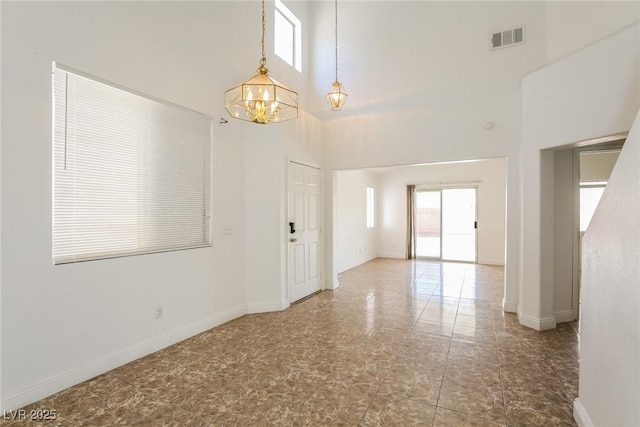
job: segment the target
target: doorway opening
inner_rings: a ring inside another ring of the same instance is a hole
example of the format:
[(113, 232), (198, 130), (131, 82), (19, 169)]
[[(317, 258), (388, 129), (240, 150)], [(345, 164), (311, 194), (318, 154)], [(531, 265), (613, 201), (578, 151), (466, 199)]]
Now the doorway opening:
[(415, 242), (415, 257), (450, 261), (477, 262), (477, 187), (451, 188), (418, 188), (414, 192), (414, 205), (413, 214), (415, 221), (413, 237)]
[(576, 294), (577, 314), (579, 320), (581, 316), (581, 306), (582, 262), (582, 240), (605, 189), (622, 147), (624, 140), (600, 146), (596, 145), (575, 149), (577, 161), (577, 190), (576, 194), (578, 211), (578, 223), (576, 228), (578, 229), (576, 266), (576, 284), (577, 290)]
[(619, 152), (624, 142), (624, 135), (612, 136), (541, 151), (540, 210), (541, 282), (548, 283), (553, 286), (553, 316), (556, 324), (580, 320), (581, 268), (582, 237), (594, 212), (615, 164)]

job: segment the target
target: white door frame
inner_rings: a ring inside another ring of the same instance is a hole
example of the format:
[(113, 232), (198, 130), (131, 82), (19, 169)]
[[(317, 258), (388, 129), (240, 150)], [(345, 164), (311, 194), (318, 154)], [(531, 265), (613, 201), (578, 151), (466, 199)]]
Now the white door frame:
[(318, 193), (318, 221), (319, 225), (318, 250), (318, 270), (319, 290), (327, 289), (324, 283), (324, 238), (324, 179), (324, 171), (319, 165), (287, 157), (286, 160), (286, 213), (283, 217), (285, 221), (284, 233), (282, 237), (285, 244), (286, 250), (284, 264), (285, 264), (286, 278), (287, 300), (291, 305), (292, 293), (291, 268), (291, 245), (289, 245), (289, 216), (291, 199), (290, 194), (291, 189), (289, 179), (289, 174), (292, 163), (319, 170), (318, 171), (320, 186)]

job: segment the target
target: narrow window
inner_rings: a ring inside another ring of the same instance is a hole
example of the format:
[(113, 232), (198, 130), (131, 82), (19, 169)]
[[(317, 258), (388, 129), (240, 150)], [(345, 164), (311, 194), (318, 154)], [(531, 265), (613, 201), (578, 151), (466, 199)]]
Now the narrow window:
[(606, 187), (607, 182), (584, 182), (580, 184), (580, 231), (582, 232), (586, 231), (593, 216)]
[(275, 38), (274, 49), (276, 54), (282, 59), (301, 73), (301, 21), (279, 0), (275, 0)]
[(375, 222), (375, 190), (371, 187), (367, 187), (366, 190), (366, 224), (367, 228), (374, 228)]
[(53, 260), (56, 264), (210, 246), (210, 173), (211, 117), (136, 93), (54, 64), (53, 86)]

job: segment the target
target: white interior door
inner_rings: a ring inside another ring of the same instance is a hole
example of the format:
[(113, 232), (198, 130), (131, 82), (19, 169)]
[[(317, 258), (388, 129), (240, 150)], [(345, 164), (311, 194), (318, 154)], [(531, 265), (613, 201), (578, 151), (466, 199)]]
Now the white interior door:
[(288, 201), (289, 225), (288, 229), (290, 302), (294, 302), (320, 290), (320, 249), (319, 244), (320, 222), (320, 170), (296, 163), (289, 162), (289, 188)]

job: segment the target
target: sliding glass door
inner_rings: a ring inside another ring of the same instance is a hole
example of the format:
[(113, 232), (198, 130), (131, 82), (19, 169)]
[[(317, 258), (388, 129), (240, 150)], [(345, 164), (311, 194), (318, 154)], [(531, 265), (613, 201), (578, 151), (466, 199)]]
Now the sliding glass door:
[(416, 222), (415, 231), (416, 257), (437, 258), (441, 258), (441, 194), (439, 190), (434, 191), (418, 190), (415, 194), (415, 218)]
[(442, 259), (449, 260), (476, 262), (476, 188), (457, 188), (455, 189), (442, 189), (442, 205), (443, 209), (442, 224)]
[(416, 255), (418, 257), (457, 261), (476, 262), (476, 214), (477, 210), (476, 201), (476, 187), (464, 188), (416, 189), (414, 206)]

